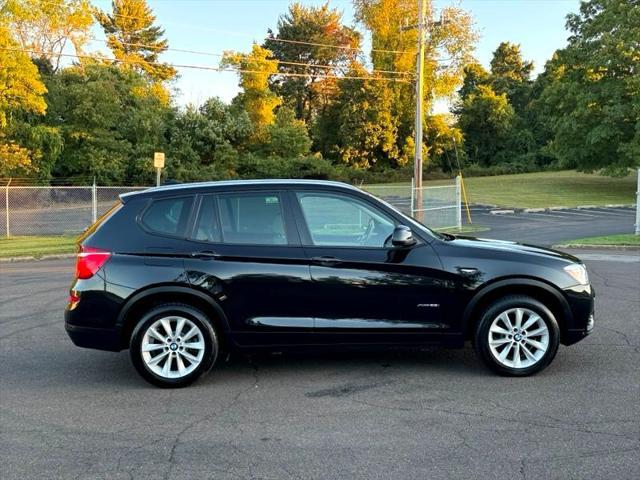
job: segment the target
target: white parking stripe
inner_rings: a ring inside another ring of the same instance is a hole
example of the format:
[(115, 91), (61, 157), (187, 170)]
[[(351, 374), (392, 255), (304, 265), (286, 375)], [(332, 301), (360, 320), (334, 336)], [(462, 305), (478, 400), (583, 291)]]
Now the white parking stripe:
[(557, 215), (557, 213), (561, 213), (556, 211), (552, 214), (548, 213), (525, 213), (524, 212), (523, 217), (534, 216), (551, 217), (556, 218), (560, 218), (567, 219), (566, 215)]
[(588, 214), (588, 213), (579, 212), (572, 210), (567, 210), (565, 211), (555, 211), (555, 213), (562, 213), (568, 215), (582, 216), (591, 217), (595, 217), (602, 216), (601, 214), (599, 215), (595, 215), (592, 213)]

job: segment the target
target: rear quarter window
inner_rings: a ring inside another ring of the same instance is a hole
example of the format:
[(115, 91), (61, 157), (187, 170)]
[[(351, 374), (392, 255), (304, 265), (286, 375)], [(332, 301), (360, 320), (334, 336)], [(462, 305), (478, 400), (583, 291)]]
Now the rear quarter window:
[(175, 236), (183, 236), (185, 231), (191, 209), (192, 197), (175, 197), (171, 198), (153, 200), (151, 204), (145, 210), (141, 218), (142, 225), (150, 232), (164, 235)]

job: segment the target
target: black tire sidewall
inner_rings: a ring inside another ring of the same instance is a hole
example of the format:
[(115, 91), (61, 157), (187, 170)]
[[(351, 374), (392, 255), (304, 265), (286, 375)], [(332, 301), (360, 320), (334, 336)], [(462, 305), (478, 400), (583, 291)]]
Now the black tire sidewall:
[[(138, 372), (145, 380), (156, 386), (167, 388), (177, 388), (187, 386), (199, 378), (203, 373), (207, 372), (213, 367), (219, 351), (219, 344), (217, 336), (213, 327), (207, 316), (199, 310), (183, 304), (163, 304), (150, 309), (140, 320), (134, 329), (131, 337), (129, 349), (131, 361)], [(148, 369), (142, 357), (141, 344), (144, 334), (151, 324), (161, 318), (172, 315), (183, 316), (196, 324), (202, 330), (205, 346), (205, 350), (203, 358), (199, 366), (191, 373), (181, 378), (173, 379), (164, 378), (157, 375)]]
[[(551, 310), (539, 301), (527, 296), (509, 296), (495, 301), (484, 310), (475, 330), (474, 341), (474, 346), (484, 363), (492, 370), (502, 375), (513, 376), (526, 376), (534, 374), (542, 370), (551, 363), (555, 356), (559, 347), (560, 337), (560, 330), (556, 319)], [(493, 355), (490, 349), (488, 336), (490, 325), (499, 314), (512, 308), (527, 308), (537, 313), (544, 321), (549, 331), (549, 346), (542, 359), (530, 367), (519, 369), (512, 368), (501, 364)]]

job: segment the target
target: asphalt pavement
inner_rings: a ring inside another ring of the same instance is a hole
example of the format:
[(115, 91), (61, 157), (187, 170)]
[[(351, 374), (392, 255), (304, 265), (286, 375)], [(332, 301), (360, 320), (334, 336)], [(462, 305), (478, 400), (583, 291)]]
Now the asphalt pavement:
[(60, 478), (97, 479), (201, 479), (345, 479), (449, 479), (456, 478), (640, 479), (640, 252), (577, 251), (573, 252), (585, 259), (597, 292), (595, 333), (573, 347), (561, 347), (555, 361), (538, 376), (522, 379), (497, 377), (481, 366), (472, 349), (338, 355), (237, 357), (219, 364), (214, 371), (186, 390), (162, 390), (149, 386), (133, 371), (127, 352), (109, 353), (74, 347), (64, 332), (62, 315), (73, 266), (69, 260), (0, 264), (0, 443), (2, 479)]
[[(495, 211), (505, 211), (491, 207), (473, 206), (470, 211), (473, 224), (489, 228), (487, 232), (480, 232), (473, 235), (505, 240), (509, 240), (545, 246), (549, 246), (576, 239), (586, 237), (634, 233), (635, 209), (617, 207), (556, 209), (534, 212), (527, 212), (521, 209), (512, 211), (515, 213), (496, 214)], [(463, 212), (463, 217), (466, 225), (467, 221)]]

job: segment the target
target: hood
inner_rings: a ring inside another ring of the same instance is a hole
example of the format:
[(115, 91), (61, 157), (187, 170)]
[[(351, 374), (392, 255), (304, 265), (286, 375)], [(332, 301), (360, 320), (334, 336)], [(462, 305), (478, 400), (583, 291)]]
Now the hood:
[(444, 242), (457, 246), (472, 248), (491, 250), (496, 252), (528, 254), (546, 258), (552, 258), (558, 260), (563, 260), (569, 263), (583, 263), (578, 258), (572, 255), (552, 249), (509, 241), (471, 237), (469, 236), (448, 235)]

